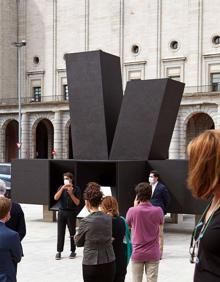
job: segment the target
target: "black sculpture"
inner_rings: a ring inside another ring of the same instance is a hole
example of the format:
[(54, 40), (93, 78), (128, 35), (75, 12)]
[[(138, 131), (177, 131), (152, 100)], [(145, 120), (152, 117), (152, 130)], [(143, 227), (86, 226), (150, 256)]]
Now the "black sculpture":
[(133, 203), (134, 195), (134, 186), (141, 181), (146, 181), (150, 169), (155, 169), (159, 171), (162, 180), (168, 188), (171, 194), (171, 201), (168, 212), (177, 213), (200, 213), (204, 206), (203, 202), (193, 199), (186, 187), (187, 167), (187, 160), (167, 160), (169, 146), (184, 87), (184, 84), (170, 79), (138, 80), (128, 82), (123, 98), (120, 68), (120, 61), (118, 57), (100, 51), (66, 54), (67, 76), (70, 98), (70, 108), (72, 141), (74, 160), (14, 160), (12, 167), (12, 176), (13, 198), (19, 202), (39, 204), (48, 204), (51, 209), (54, 205), (53, 196), (58, 186), (62, 181), (62, 173), (66, 171), (73, 171), (78, 185), (83, 188), (90, 181), (96, 181), (103, 186), (110, 186), (113, 194), (118, 199), (121, 213), (124, 214)]

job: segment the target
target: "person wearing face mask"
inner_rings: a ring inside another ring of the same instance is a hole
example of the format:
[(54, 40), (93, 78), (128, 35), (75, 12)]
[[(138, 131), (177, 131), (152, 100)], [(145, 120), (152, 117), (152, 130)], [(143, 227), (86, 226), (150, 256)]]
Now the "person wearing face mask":
[[(149, 182), (152, 188), (152, 196), (150, 202), (155, 206), (161, 207), (161, 209), (163, 210), (164, 216), (166, 214), (168, 205), (170, 200), (170, 197), (169, 192), (166, 186), (159, 181), (159, 173), (156, 171), (154, 170), (150, 172), (149, 177)], [(164, 238), (163, 233), (163, 225), (161, 225), (160, 228), (160, 247), (161, 257), (162, 259), (163, 249)]]
[(22, 257), (22, 248), (19, 236), (19, 234), (13, 230), (7, 227), (5, 224), (10, 218), (11, 201), (5, 197), (0, 197), (0, 281), (6, 281), (16, 282), (17, 263), (19, 263)]
[(75, 258), (76, 254), (76, 248), (74, 240), (75, 231), (76, 227), (76, 219), (78, 207), (80, 203), (80, 191), (79, 187), (75, 186), (73, 181), (74, 179), (73, 174), (69, 172), (65, 172), (63, 175), (64, 181), (64, 185), (60, 186), (58, 190), (54, 196), (54, 199), (59, 202), (60, 205), (58, 213), (58, 227), (57, 234), (58, 232), (57, 245), (57, 253), (55, 257), (57, 261), (61, 259), (61, 254), (63, 250), (64, 246), (65, 234), (66, 227), (67, 225), (70, 235), (70, 240), (71, 252), (69, 258)]

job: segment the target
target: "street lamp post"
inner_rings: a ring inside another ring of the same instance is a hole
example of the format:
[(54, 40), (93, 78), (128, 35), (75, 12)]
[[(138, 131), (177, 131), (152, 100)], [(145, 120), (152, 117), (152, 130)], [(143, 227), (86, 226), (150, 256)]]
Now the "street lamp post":
[(18, 157), (20, 160), (21, 156), (21, 128), (22, 130), (21, 121), (21, 66), (21, 48), (27, 45), (25, 40), (20, 41), (22, 42), (14, 42), (13, 44), (17, 49), (17, 88), (18, 106), (18, 141), (17, 145), (18, 149)]

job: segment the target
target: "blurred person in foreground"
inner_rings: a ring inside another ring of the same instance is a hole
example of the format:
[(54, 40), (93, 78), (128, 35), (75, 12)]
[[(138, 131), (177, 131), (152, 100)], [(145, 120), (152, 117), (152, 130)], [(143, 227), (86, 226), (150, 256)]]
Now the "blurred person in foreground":
[[(24, 213), (20, 205), (20, 204), (17, 203), (12, 201), (11, 203), (10, 218), (5, 224), (7, 227), (19, 233), (20, 241), (25, 237), (26, 233), (26, 225), (25, 220)], [(6, 185), (4, 181), (0, 179), (0, 197), (5, 197), (7, 190)]]
[(194, 230), (192, 236), (190, 251), (191, 255), (191, 262), (195, 262), (194, 282), (220, 282), (220, 246), (219, 242), (220, 234), (220, 130), (208, 130), (203, 133), (191, 141), (188, 147), (189, 164), (188, 179), (188, 185), (192, 191), (192, 194), (199, 199), (210, 199), (210, 201)]
[(117, 201), (114, 197), (110, 196), (106, 196), (102, 201), (101, 206), (101, 210), (108, 215), (112, 216), (112, 242), (115, 255), (116, 259), (115, 264), (116, 262), (116, 271), (115, 276), (113, 281), (116, 282), (123, 282), (125, 281), (125, 277), (127, 270), (127, 247), (124, 241), (126, 229), (125, 222), (123, 218), (119, 216), (118, 202)]
[(11, 201), (5, 197), (0, 197), (0, 282), (16, 282), (17, 263), (20, 262), (22, 255), (22, 249), (19, 234), (6, 226), (5, 224), (9, 219), (10, 217)]
[(138, 184), (135, 188), (136, 197), (134, 203), (134, 207), (130, 208), (129, 209), (126, 216), (126, 220), (131, 229), (132, 235), (132, 255), (131, 259), (132, 265), (132, 274), (133, 282), (142, 282), (143, 278), (144, 269), (146, 274), (146, 280), (149, 282), (156, 282), (158, 277), (158, 272), (160, 257), (160, 250), (159, 241), (160, 227), (163, 223), (164, 216), (161, 208), (152, 205), (150, 201), (152, 193), (152, 188), (147, 182), (143, 182)]
[(75, 238), (77, 247), (81, 247), (84, 246), (83, 261), (83, 278), (85, 282), (113, 282), (115, 274), (115, 257), (112, 244), (112, 218), (99, 210), (103, 195), (100, 188), (100, 185), (94, 182), (88, 183), (84, 193), (84, 198), (86, 207), (90, 214), (86, 217), (81, 220), (78, 232)]

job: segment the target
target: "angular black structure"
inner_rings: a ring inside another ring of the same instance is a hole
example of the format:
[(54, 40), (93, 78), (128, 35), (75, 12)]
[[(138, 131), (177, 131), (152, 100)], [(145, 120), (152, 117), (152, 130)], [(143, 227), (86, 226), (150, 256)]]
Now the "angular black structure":
[(71, 94), (69, 97), (70, 105), (71, 128), (74, 157), (75, 159), (88, 160), (108, 160), (110, 151), (123, 96), (120, 66), (120, 59), (117, 57), (101, 51), (92, 51), (92, 52), (68, 54), (66, 56), (68, 87)]
[(16, 200), (17, 202), (35, 204), (42, 204), (47, 205), (49, 201), (49, 193), (50, 189), (49, 188), (51, 179), (50, 174), (49, 160), (14, 160), (12, 163), (12, 198)]
[(119, 58), (101, 51), (94, 51), (66, 55), (68, 85), (69, 89), (73, 152), (74, 160), (14, 160), (12, 167), (12, 196), (16, 201), (21, 202), (40, 204), (48, 204), (50, 208), (56, 208), (53, 198), (58, 186), (62, 184), (62, 173), (66, 171), (74, 172), (76, 182), (83, 190), (89, 181), (96, 181), (103, 186), (110, 186), (113, 194), (117, 197), (121, 213), (125, 214), (128, 208), (133, 205), (134, 193), (134, 186), (141, 181), (146, 181), (150, 170), (157, 169), (161, 175), (161, 179), (169, 189), (171, 196), (171, 202), (168, 211), (174, 213), (201, 213), (204, 207), (204, 203), (196, 200), (192, 197), (186, 186), (187, 170), (187, 160), (167, 160), (169, 146), (184, 87), (183, 83), (167, 79), (162, 79), (142, 81), (132, 81), (128, 83), (122, 103), (122, 90)]
[(75, 173), (75, 178), (78, 185), (83, 188), (90, 181), (95, 181), (99, 183), (103, 186), (110, 186), (113, 194), (118, 200), (120, 204), (120, 209), (123, 214), (127, 211), (128, 203), (132, 203), (134, 198), (134, 186), (139, 182), (144, 180), (146, 165), (146, 161), (98, 161), (66, 160), (15, 160), (13, 163), (13, 199), (19, 202), (34, 204), (43, 204), (48, 205), (52, 209), (57, 209), (57, 204), (54, 200), (54, 194), (56, 193), (57, 189), (63, 182), (62, 172), (69, 171)]
[(184, 84), (170, 79), (151, 80), (137, 80), (128, 82), (125, 93), (115, 134), (111, 152), (110, 159), (119, 160), (123, 160), (127, 159), (131, 160), (164, 159), (168, 158), (168, 151), (176, 119), (184, 88)]

